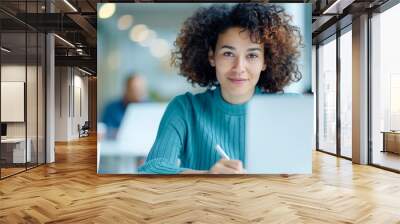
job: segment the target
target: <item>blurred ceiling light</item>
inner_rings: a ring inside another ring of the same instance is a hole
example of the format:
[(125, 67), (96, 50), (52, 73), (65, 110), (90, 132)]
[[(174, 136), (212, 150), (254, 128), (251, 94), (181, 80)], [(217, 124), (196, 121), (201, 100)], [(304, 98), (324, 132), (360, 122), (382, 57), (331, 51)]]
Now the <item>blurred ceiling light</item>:
[(115, 3), (105, 3), (100, 6), (99, 12), (98, 14), (99, 18), (104, 19), (110, 18), (115, 12), (116, 8), (116, 7)]
[(149, 34), (149, 31), (146, 25), (140, 24), (138, 24), (131, 29), (130, 34), (130, 39), (135, 42), (142, 42), (146, 40)]
[(130, 15), (125, 15), (121, 16), (118, 20), (118, 29), (122, 30), (126, 30), (130, 28), (132, 26), (133, 22), (134, 21), (132, 16)]
[(149, 29), (149, 32), (145, 40), (139, 43), (142, 46), (147, 47), (151, 46), (153, 42), (157, 39), (157, 35), (155, 31)]
[(168, 43), (166, 40), (162, 39), (157, 39), (151, 42), (153, 43), (150, 46), (150, 52), (153, 56), (157, 58), (161, 58), (164, 56), (168, 55), (169, 51), (170, 52), (169, 48)]
[(78, 12), (78, 10), (69, 2), (67, 1), (69, 0), (64, 0), (64, 1), (74, 12)]
[(75, 45), (74, 45), (65, 39), (60, 36), (56, 34), (53, 35), (62, 41), (66, 44), (70, 46), (71, 47), (75, 48)]
[(1, 51), (3, 51), (7, 53), (10, 53), (12, 51), (4, 47), (1, 47)]

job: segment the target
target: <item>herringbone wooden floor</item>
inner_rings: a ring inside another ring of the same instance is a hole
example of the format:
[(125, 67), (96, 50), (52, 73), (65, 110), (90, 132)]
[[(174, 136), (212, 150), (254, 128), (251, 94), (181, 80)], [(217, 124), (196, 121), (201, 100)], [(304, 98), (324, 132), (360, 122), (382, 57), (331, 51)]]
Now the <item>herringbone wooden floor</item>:
[(58, 144), (56, 148), (56, 163), (40, 167), (4, 180), (0, 181), (0, 223), (179, 223), (374, 223), (400, 223), (400, 175), (372, 167), (355, 165), (348, 161), (318, 152), (314, 152), (313, 175), (273, 176), (238, 176), (234, 177), (198, 176), (183, 177), (179, 176), (156, 177), (130, 176), (97, 176), (96, 171), (96, 139), (91, 137), (67, 144)]

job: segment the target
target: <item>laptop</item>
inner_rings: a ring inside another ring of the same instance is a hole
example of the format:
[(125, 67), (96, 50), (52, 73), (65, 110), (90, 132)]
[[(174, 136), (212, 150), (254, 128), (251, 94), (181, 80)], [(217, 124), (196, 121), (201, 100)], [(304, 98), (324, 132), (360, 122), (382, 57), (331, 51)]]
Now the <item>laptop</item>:
[(246, 125), (246, 155), (245, 166), (247, 173), (254, 174), (312, 174), (312, 155), (314, 132), (314, 104), (313, 95), (291, 94), (266, 94), (264, 95), (257, 95), (248, 103), (248, 107)]
[(151, 103), (143, 103), (131, 104), (129, 105), (122, 121), (121, 126), (118, 132), (117, 137), (117, 141), (119, 141), (124, 148), (135, 151), (139, 155), (147, 156), (156, 138), (156, 136), (161, 119), (167, 106), (167, 103), (158, 103), (155, 102)]

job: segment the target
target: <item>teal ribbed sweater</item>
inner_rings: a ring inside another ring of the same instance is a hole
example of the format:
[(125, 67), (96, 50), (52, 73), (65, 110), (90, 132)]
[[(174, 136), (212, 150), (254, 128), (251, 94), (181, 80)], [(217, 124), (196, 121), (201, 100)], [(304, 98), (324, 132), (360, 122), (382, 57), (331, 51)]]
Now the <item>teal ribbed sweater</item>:
[(169, 104), (160, 123), (156, 139), (153, 145), (145, 163), (139, 169), (140, 173), (174, 174), (179, 173), (188, 169), (201, 170), (209, 170), (217, 161), (221, 159), (215, 149), (215, 145), (218, 144), (222, 147), (230, 158), (240, 160), (244, 163), (245, 147), (245, 122), (246, 104), (235, 105), (227, 102), (222, 98), (220, 87), (213, 90), (208, 90), (203, 93), (194, 95), (189, 93), (175, 97)]

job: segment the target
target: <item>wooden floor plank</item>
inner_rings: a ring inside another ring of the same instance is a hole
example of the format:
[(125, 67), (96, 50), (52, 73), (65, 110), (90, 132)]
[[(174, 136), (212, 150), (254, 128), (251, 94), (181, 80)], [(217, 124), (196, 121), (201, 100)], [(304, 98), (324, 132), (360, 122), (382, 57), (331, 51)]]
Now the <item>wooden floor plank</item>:
[(56, 163), (42, 166), (0, 181), (0, 223), (400, 223), (400, 175), (373, 167), (352, 164), (350, 161), (341, 159), (319, 152), (313, 153), (313, 175), (293, 175), (287, 176), (271, 175), (215, 177), (205, 176), (168, 176), (160, 177), (125, 175), (96, 175), (96, 140), (94, 136), (75, 141), (56, 145)]

